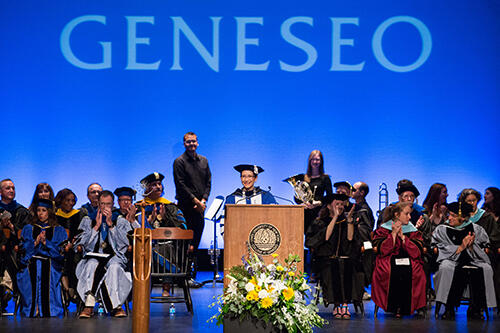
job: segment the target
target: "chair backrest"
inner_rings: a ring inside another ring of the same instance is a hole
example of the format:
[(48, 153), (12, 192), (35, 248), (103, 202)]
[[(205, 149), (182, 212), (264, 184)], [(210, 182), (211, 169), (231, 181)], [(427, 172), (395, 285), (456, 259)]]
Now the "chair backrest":
[(157, 228), (152, 230), (153, 250), (152, 271), (151, 276), (178, 277), (185, 276), (188, 271), (188, 252), (193, 236), (193, 230), (185, 230), (178, 228)]

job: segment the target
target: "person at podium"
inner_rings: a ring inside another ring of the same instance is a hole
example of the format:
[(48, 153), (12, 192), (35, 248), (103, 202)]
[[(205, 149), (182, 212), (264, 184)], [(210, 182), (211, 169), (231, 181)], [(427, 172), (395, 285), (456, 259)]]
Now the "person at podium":
[(240, 177), (243, 187), (236, 189), (233, 193), (226, 197), (226, 204), (277, 204), (277, 203), (274, 197), (269, 191), (265, 191), (254, 185), (259, 177), (257, 176), (265, 170), (261, 167), (256, 165), (241, 164), (234, 167), (234, 169), (240, 173)]

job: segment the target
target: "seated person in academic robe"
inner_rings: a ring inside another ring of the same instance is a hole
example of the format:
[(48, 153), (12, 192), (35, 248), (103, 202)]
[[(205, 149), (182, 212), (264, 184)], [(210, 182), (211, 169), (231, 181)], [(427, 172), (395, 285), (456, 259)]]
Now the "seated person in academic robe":
[[(446, 219), (447, 211), (446, 201), (448, 196), (447, 188), (445, 184), (439, 183), (434, 183), (430, 188), (426, 197), (423, 203), (424, 210), (422, 211), (423, 215), (418, 220), (415, 224), (416, 228), (421, 232), (424, 242), (424, 246), (427, 250), (431, 248), (432, 233), (438, 225), (443, 224)], [(427, 291), (428, 299), (431, 300), (435, 298), (435, 293), (432, 287), (431, 278), (431, 274), (437, 270), (437, 265), (435, 261), (435, 257), (431, 251), (427, 251), (424, 255), (424, 269), (427, 279)]]
[(243, 187), (237, 189), (230, 195), (226, 197), (226, 204), (277, 204), (277, 203), (274, 197), (269, 191), (265, 191), (256, 186), (255, 183), (258, 179), (258, 175), (265, 170), (259, 166), (244, 164), (234, 166), (234, 169), (240, 173), (240, 177)]
[(85, 306), (79, 318), (88, 318), (92, 316), (96, 301), (100, 301), (104, 307), (105, 311), (116, 317), (123, 317), (127, 315), (121, 307), (127, 299), (132, 287), (131, 273), (125, 271), (127, 260), (125, 254), (129, 245), (127, 234), (131, 229), (130, 222), (120, 216), (114, 224), (112, 220), (112, 211), (114, 200), (113, 192), (104, 190), (99, 197), (99, 208), (95, 220), (91, 220), (88, 216), (84, 217), (79, 228), (82, 232), (75, 246), (78, 251), (80, 247), (83, 253), (83, 258), (76, 267), (76, 275), (78, 279), (77, 292)]
[(469, 217), (473, 209), (471, 204), (455, 202), (448, 205), (449, 213), (449, 223), (437, 226), (433, 234), (432, 245), (438, 249), (438, 259), (439, 268), (434, 276), (436, 291), (436, 301), (447, 305), (443, 319), (455, 319), (455, 307), (460, 306), (460, 300), (468, 283), (471, 301), (467, 313), (469, 318), (482, 318), (481, 312), (487, 307), (496, 307), (496, 303), (493, 280), (493, 271), (488, 257), (484, 250), (489, 244), (489, 240), (483, 228), (476, 224), (471, 222)]
[(140, 227), (139, 223), (138, 223), (136, 218), (137, 208), (133, 203), (136, 194), (135, 190), (129, 187), (119, 187), (113, 192), (117, 198), (119, 207), (113, 210), (112, 218), (115, 223), (119, 216), (124, 218), (131, 223), (131, 227), (134, 228)]
[(473, 206), (473, 211), (469, 220), (471, 222), (477, 224), (483, 228), (486, 232), (489, 238), (492, 248), (496, 249), (500, 247), (500, 225), (496, 221), (493, 214), (487, 212), (483, 209), (478, 207), (478, 203), (482, 198), (481, 194), (477, 191), (473, 189), (465, 189), (460, 192), (459, 198), (459, 202), (465, 202)]
[(98, 206), (98, 198), (103, 189), (102, 190), (102, 186), (98, 183), (91, 183), (87, 188), (87, 196), (89, 200), (89, 202), (81, 206), (80, 210), (84, 211), (91, 219), (95, 219), (97, 214)]
[(16, 250), (19, 246), (19, 240), (14, 231), (15, 229), (11, 221), (12, 214), (7, 211), (0, 208), (0, 314), (5, 313), (9, 300), (12, 299), (13, 295), (17, 290), (17, 281), (15, 277), (17, 273), (18, 267), (16, 260)]
[(378, 249), (372, 280), (372, 299), (376, 305), (385, 311), (394, 313), (397, 317), (413, 314), (416, 309), (420, 318), (425, 315), (426, 297), (426, 278), (424, 273), (422, 256), (423, 252), (423, 242), (421, 234), (410, 221), (412, 208), (412, 202), (399, 202), (386, 207), (385, 212), (384, 223), (376, 230), (373, 239), (373, 246)]
[[(396, 192), (398, 195), (398, 201), (392, 203), (394, 204), (398, 202), (410, 202), (412, 210), (411, 211), (411, 217), (410, 221), (415, 227), (419, 220), (423, 215), (424, 208), (416, 203), (416, 200), (420, 194), (418, 190), (411, 180), (405, 179), (401, 179), (397, 184)], [(382, 223), (384, 223), (384, 212), (386, 208), (384, 208), (379, 215), (376, 223), (376, 227), (379, 228)], [(420, 223), (424, 222), (422, 219)]]
[[(492, 265), (494, 272), (495, 289), (497, 304), (500, 304), (500, 257), (498, 250), (500, 247), (500, 223), (497, 222), (493, 214), (484, 210), (484, 209), (479, 208), (478, 203), (481, 199), (481, 194), (474, 189), (469, 188), (462, 190), (459, 196), (459, 201), (468, 203), (473, 206), (473, 211), (469, 220), (469, 221), (482, 227), (485, 231), (489, 238), (491, 248), (493, 253), (490, 257), (492, 261)], [(500, 309), (498, 309), (499, 313)]]
[(76, 287), (77, 281), (75, 273), (76, 265), (81, 258), (80, 253), (75, 253), (73, 246), (79, 233), (78, 228), (84, 216), (86, 216), (86, 211), (82, 209), (73, 209), (78, 199), (72, 190), (66, 188), (61, 190), (56, 194), (55, 201), (55, 205), (57, 209), (55, 214), (57, 219), (58, 224), (68, 231), (69, 235), (64, 257), (62, 284), (63, 289), (66, 294), (68, 300), (76, 302)]
[[(162, 227), (175, 227), (187, 229), (186, 221), (181, 210), (172, 202), (163, 197), (164, 191), (164, 187), (162, 183), (164, 177), (161, 173), (155, 172), (148, 175), (141, 180), (141, 185), (144, 189), (144, 199), (137, 202), (136, 206), (145, 206), (145, 227), (152, 229)], [(154, 251), (153, 254), (153, 263), (168, 264), (167, 258)], [(166, 297), (170, 296), (170, 282), (163, 282), (162, 296)], [(142, 220), (142, 216), (140, 212), (137, 216), (139, 222), (133, 224), (133, 228), (140, 227)], [(201, 287), (201, 284), (195, 284), (192, 279), (191, 287)], [(169, 251), (163, 254), (170, 254)]]
[(20, 230), (31, 221), (31, 215), (28, 209), (16, 202), (15, 198), (16, 194), (15, 185), (11, 179), (4, 179), (0, 181), (0, 210), (6, 214), (2, 220), (2, 224), (0, 232), (0, 310), (2, 313), (6, 306), (8, 301), (12, 296), (12, 292), (17, 290), (17, 282), (16, 278), (17, 270), (17, 263), (18, 259), (16, 250), (19, 242), (17, 235)]
[[(144, 189), (144, 198), (136, 203), (137, 206), (145, 205), (145, 211), (146, 219), (145, 223), (146, 227), (151, 229), (161, 227), (178, 227), (186, 230), (186, 222), (182, 212), (175, 204), (162, 196), (164, 192), (164, 187), (162, 183), (164, 177), (161, 173), (155, 172), (148, 175), (141, 180), (141, 185)], [(141, 216), (139, 213), (138, 217), (139, 225), (141, 222)]]
[(360, 281), (361, 288), (356, 282), (354, 265), (360, 254), (360, 246), (357, 240), (358, 236), (355, 230), (353, 218), (353, 208), (348, 214), (344, 212), (348, 198), (345, 194), (330, 194), (325, 197), (323, 207), (320, 211), (319, 217), (313, 222), (307, 231), (305, 245), (313, 251), (314, 259), (314, 271), (318, 273), (321, 284), (325, 305), (334, 304), (333, 314), (336, 319), (346, 319), (350, 318), (348, 303), (361, 301), (362, 296), (359, 292), (362, 288), (363, 281)]
[(58, 316), (63, 314), (63, 307), (61, 293), (61, 282), (63, 262), (64, 257), (62, 253), (64, 244), (67, 239), (67, 234), (63, 227), (57, 225), (52, 200), (40, 199), (35, 201), (36, 213), (32, 223), (25, 226), (21, 232), (20, 269), (17, 275), (18, 287), (21, 294), (21, 315), (28, 317), (43, 317)]

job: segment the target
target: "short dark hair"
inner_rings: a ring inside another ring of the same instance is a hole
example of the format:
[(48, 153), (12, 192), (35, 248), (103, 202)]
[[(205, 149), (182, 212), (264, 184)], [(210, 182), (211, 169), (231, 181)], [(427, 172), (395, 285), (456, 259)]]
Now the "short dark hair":
[(186, 141), (186, 137), (190, 135), (192, 135), (196, 136), (197, 139), (197, 135), (193, 132), (188, 132), (186, 133), (185, 133), (183, 137), (183, 141)]
[(98, 199), (99, 200), (103, 197), (112, 197), (113, 201), (114, 201), (114, 195), (111, 191), (107, 190), (104, 190), (99, 194)]
[(0, 181), (0, 189), (2, 188), (3, 184), (3, 183), (8, 181), (13, 182), (12, 179), (8, 178), (6, 178)]

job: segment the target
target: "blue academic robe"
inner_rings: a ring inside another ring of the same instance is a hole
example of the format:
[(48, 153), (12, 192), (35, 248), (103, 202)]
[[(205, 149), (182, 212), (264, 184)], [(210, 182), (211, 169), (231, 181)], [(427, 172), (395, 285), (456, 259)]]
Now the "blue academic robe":
[(226, 197), (226, 201), (225, 204), (277, 204), (277, 203), (274, 197), (270, 192), (261, 190), (259, 187), (255, 187), (254, 191), (247, 192), (242, 190), (243, 189), (238, 189), (230, 195)]
[[(268, 191), (262, 191), (259, 187), (255, 187), (253, 191), (248, 192), (238, 189), (228, 196), (227, 196), (225, 200), (225, 204), (278, 204), (275, 199), (273, 195)], [(224, 230), (225, 208), (220, 218), (220, 231), (222, 236), (224, 234)]]
[[(37, 308), (41, 317), (58, 316), (63, 314), (63, 309), (61, 293), (61, 281), (63, 261), (64, 257), (61, 253), (61, 246), (67, 239), (67, 234), (64, 228), (60, 226), (51, 227), (46, 224), (30, 225), (25, 226), (22, 231), (22, 247), (25, 252), (20, 261), (21, 267), (17, 275), (18, 285), (21, 295), (21, 315), (28, 317), (35, 317)], [(46, 233), (46, 244), (39, 243), (36, 247), (34, 244), (35, 240), (43, 229)]]

